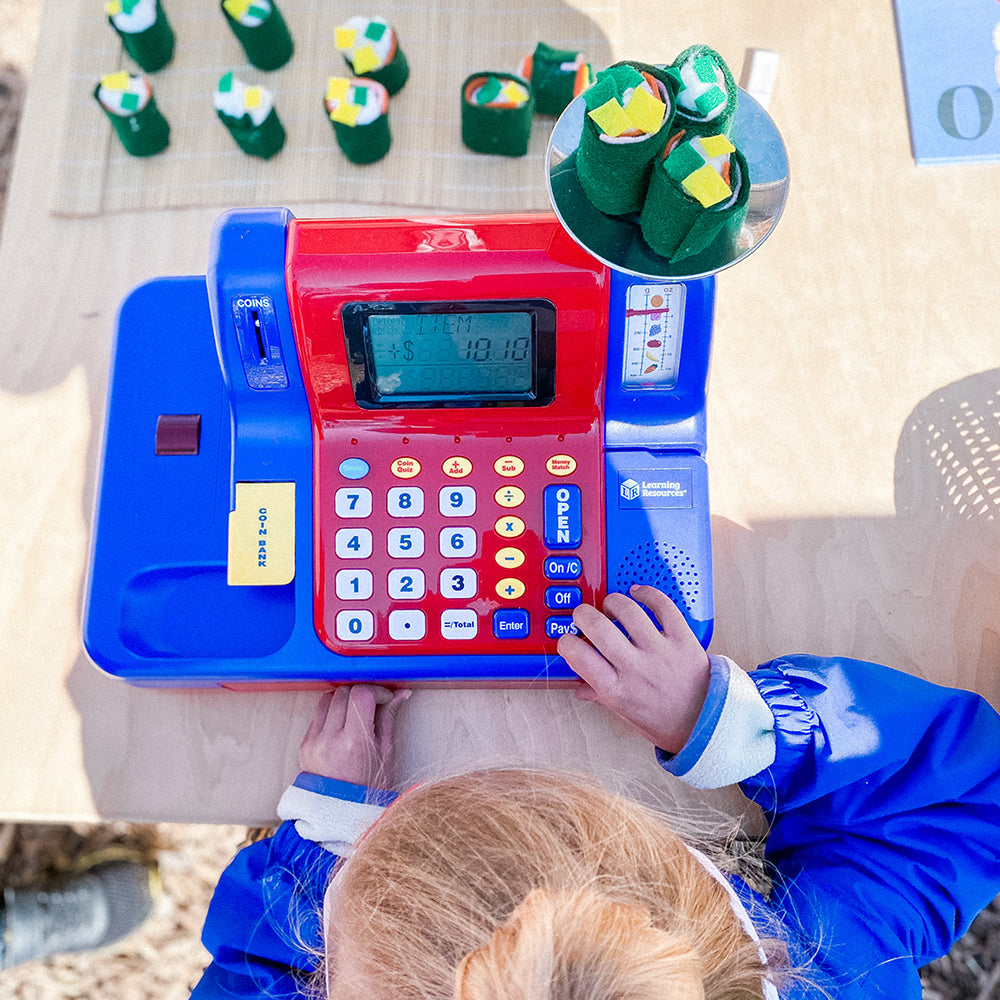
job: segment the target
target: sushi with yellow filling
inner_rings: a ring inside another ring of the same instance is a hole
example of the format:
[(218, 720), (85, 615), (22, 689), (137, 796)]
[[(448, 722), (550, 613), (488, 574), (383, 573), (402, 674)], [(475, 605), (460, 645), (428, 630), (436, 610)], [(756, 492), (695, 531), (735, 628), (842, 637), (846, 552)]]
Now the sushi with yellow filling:
[(388, 92), (383, 85), (371, 79), (338, 77), (332, 77), (328, 81), (324, 102), (324, 108), (333, 128), (339, 147), (352, 163), (363, 164), (372, 163), (384, 157), (389, 150), (391, 142), (388, 114)]
[(157, 107), (150, 84), (145, 76), (121, 71), (103, 76), (93, 91), (94, 96), (126, 150), (131, 156), (142, 157), (154, 155), (165, 149), (169, 145), (170, 126)]
[(353, 16), (335, 29), (335, 44), (354, 76), (369, 78), (383, 85), (390, 96), (400, 91), (408, 79), (409, 67), (405, 54), (400, 46), (397, 33), (384, 18)]
[(461, 122), (463, 143), (473, 152), (518, 157), (527, 153), (530, 140), (534, 102), (531, 86), (527, 81), (514, 75), (483, 71), (472, 74), (463, 82), (461, 93)]

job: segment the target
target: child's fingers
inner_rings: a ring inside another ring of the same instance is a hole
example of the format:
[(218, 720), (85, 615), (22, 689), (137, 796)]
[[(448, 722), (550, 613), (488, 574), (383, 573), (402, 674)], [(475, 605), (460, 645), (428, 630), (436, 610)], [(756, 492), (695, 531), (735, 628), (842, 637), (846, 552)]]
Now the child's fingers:
[(308, 728), (303, 738), (303, 742), (316, 740), (326, 724), (330, 711), (331, 703), (334, 697), (334, 691), (330, 690), (324, 693), (318, 702)]
[(574, 671), (595, 691), (608, 691), (617, 683), (618, 673), (615, 667), (603, 654), (577, 635), (565, 634), (558, 640), (557, 651)]
[(617, 665), (635, 651), (630, 639), (604, 614), (591, 605), (581, 604), (573, 610), (573, 622), (589, 641), (608, 660)]
[(383, 755), (383, 759), (392, 752), (394, 740), (396, 720), (399, 710), (412, 694), (410, 690), (403, 689), (395, 692), (390, 692), (391, 696), (389, 701), (379, 706), (375, 714), (374, 731), (376, 741)]
[(647, 606), (656, 616), (663, 634), (670, 637), (689, 631), (689, 627), (682, 613), (673, 600), (661, 591), (649, 585), (637, 585), (630, 587), (630, 593), (633, 599)]
[(631, 597), (621, 593), (614, 592), (607, 595), (604, 602), (604, 609), (606, 614), (620, 622), (634, 645), (647, 645), (659, 638), (661, 633), (647, 612)]

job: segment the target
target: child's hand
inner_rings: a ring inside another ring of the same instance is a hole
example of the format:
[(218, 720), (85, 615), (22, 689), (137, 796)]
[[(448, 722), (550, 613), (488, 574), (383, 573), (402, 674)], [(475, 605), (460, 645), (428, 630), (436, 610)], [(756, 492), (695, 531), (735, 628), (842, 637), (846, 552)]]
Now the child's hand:
[[(627, 721), (660, 748), (670, 753), (678, 753), (689, 739), (707, 696), (710, 672), (708, 656), (688, 626), (681, 612), (667, 596), (651, 586), (635, 585), (629, 592), (636, 599), (615, 592), (606, 596), (603, 614), (591, 605), (578, 605), (573, 614), (574, 623), (590, 642), (577, 635), (565, 634), (559, 639), (558, 652), (587, 684), (577, 692), (577, 698), (600, 703)], [(652, 610), (662, 626), (662, 632), (636, 602), (640, 601)], [(608, 619), (616, 619), (627, 630), (626, 636)]]
[(392, 691), (375, 685), (356, 684), (340, 686), (322, 697), (300, 747), (300, 769), (304, 771), (361, 785), (391, 787), (394, 781), (393, 766), (393, 729), (398, 708), (412, 695), (409, 690)]

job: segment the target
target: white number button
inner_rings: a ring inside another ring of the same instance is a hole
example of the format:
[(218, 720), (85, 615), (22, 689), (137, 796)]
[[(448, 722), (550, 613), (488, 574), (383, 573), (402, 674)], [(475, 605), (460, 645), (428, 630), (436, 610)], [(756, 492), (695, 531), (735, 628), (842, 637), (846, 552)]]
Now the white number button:
[(398, 527), (389, 529), (387, 537), (387, 546), (388, 554), (394, 558), (418, 558), (424, 554), (425, 538), (422, 529), (416, 528), (404, 528)]
[(335, 627), (337, 638), (342, 641), (351, 641), (362, 642), (370, 640), (374, 635), (374, 616), (372, 612), (367, 610), (346, 610), (338, 613), (335, 622)]
[(419, 640), (424, 638), (426, 634), (426, 617), (423, 611), (406, 609), (404, 610), (395, 610), (390, 612), (388, 621), (390, 637), (395, 640)]
[(460, 600), (474, 598), (478, 588), (477, 572), (472, 568), (451, 568), (442, 570), (439, 579), (439, 587), (442, 598)]
[(470, 527), (447, 527), (441, 530), (439, 537), (439, 550), (441, 555), (447, 558), (470, 558), (476, 555), (477, 539), (475, 530)]
[(335, 588), (337, 597), (342, 600), (361, 600), (370, 598), (373, 593), (373, 575), (371, 571), (364, 569), (342, 569), (337, 572), (335, 579)]
[(396, 487), (389, 490), (387, 495), (388, 513), (394, 517), (417, 517), (422, 515), (424, 510), (424, 495), (422, 490), (416, 487)]
[(344, 528), (337, 531), (335, 537), (335, 551), (338, 557), (345, 559), (363, 559), (371, 556), (373, 544), (372, 532), (367, 528), (352, 529)]
[(335, 512), (337, 516), (344, 518), (364, 518), (370, 516), (372, 512), (372, 494), (370, 489), (359, 487), (344, 487), (337, 490), (335, 496)]
[(474, 487), (464, 486), (443, 487), (439, 494), (439, 510), (442, 515), (447, 517), (471, 515), (475, 513), (476, 507), (476, 493)]
[(418, 569), (407, 568), (390, 570), (388, 578), (388, 591), (390, 598), (401, 600), (418, 600), (424, 596), (426, 589), (424, 573)]

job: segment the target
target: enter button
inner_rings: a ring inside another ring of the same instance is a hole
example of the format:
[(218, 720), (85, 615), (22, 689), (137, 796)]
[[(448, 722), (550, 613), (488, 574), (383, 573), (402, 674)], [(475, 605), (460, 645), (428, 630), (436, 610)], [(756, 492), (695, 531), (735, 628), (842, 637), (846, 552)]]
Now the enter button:
[(496, 638), (501, 639), (519, 639), (528, 637), (530, 630), (530, 618), (527, 609), (497, 609), (493, 615), (493, 631)]

